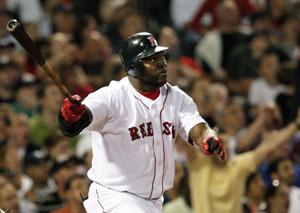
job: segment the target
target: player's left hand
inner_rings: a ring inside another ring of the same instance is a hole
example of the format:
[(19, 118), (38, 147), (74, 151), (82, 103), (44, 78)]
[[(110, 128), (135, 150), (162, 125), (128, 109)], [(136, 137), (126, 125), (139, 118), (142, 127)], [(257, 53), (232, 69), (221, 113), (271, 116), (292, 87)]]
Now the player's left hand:
[(80, 120), (80, 119), (85, 111), (85, 105), (81, 104), (81, 97), (78, 95), (72, 95), (72, 99), (73, 98), (79, 102), (77, 103), (71, 102), (69, 99), (65, 98), (63, 102), (63, 104), (60, 110), (62, 116), (65, 120), (66, 121), (70, 123), (74, 123)]
[(226, 157), (226, 154), (222, 140), (219, 137), (215, 136), (209, 136), (205, 138), (204, 139), (201, 144), (201, 150), (202, 150), (204, 154), (211, 155), (213, 154), (218, 156), (222, 161), (224, 161)]

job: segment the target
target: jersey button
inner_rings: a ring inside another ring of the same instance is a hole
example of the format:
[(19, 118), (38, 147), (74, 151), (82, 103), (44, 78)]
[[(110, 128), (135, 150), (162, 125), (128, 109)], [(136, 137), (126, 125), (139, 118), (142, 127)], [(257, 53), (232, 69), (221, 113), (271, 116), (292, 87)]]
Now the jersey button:
[(158, 142), (157, 140), (156, 145), (159, 146), (160, 144), (159, 140)]

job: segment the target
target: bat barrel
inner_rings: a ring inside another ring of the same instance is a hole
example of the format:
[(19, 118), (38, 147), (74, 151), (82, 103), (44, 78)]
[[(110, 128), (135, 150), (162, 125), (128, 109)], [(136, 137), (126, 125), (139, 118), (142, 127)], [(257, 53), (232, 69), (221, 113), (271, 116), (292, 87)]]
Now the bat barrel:
[(14, 19), (11, 20), (7, 22), (7, 29), (20, 44), (27, 52), (36, 63), (42, 66), (45, 62), (45, 60), (40, 51), (35, 45), (33, 41), (24, 29), (18, 20)]
[(71, 94), (69, 92), (56, 75), (54, 71), (44, 62), (46, 62), (44, 57), (40, 51), (36, 46), (34, 42), (23, 28), (21, 24), (15, 19), (11, 19), (7, 24), (7, 29), (20, 44), (27, 52), (34, 61), (43, 68), (43, 69), (53, 81), (57, 86), (62, 93), (63, 94), (72, 102), (76, 103), (80, 103), (80, 101), (78, 101), (72, 98)]

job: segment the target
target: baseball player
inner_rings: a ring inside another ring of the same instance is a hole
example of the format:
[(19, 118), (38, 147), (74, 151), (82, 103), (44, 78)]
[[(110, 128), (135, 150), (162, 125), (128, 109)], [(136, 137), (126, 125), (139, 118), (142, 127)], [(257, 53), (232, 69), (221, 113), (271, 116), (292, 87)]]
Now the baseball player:
[[(221, 142), (216, 134), (199, 114), (196, 106), (192, 99), (180, 89), (167, 83), (167, 65), (165, 57), (167, 47), (159, 46), (153, 35), (147, 32), (141, 32), (133, 35), (126, 39), (122, 45), (119, 54), (126, 71), (127, 76), (119, 81), (112, 81), (109, 85), (90, 94), (79, 104), (73, 103), (65, 99), (59, 114), (59, 125), (62, 132), (67, 136), (73, 136), (78, 134), (84, 129), (90, 130), (92, 134), (92, 140), (93, 156), (92, 165), (87, 174), (92, 182), (89, 190), (88, 199), (83, 202), (88, 213), (100, 212), (113, 213), (162, 213), (163, 193), (172, 187), (174, 176), (174, 160), (173, 145), (178, 134), (194, 147), (199, 148), (206, 154), (215, 154), (224, 159), (225, 153)], [(80, 100), (79, 95), (73, 95), (75, 99)]]

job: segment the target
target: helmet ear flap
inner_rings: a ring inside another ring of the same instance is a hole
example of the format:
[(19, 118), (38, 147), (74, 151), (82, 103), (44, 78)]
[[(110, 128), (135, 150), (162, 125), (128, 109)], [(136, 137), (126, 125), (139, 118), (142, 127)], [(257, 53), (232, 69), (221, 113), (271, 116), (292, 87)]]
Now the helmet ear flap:
[(144, 65), (141, 59), (139, 58), (135, 59), (129, 66), (129, 70), (126, 72), (130, 75), (137, 78), (142, 78), (142, 76), (144, 72)]

